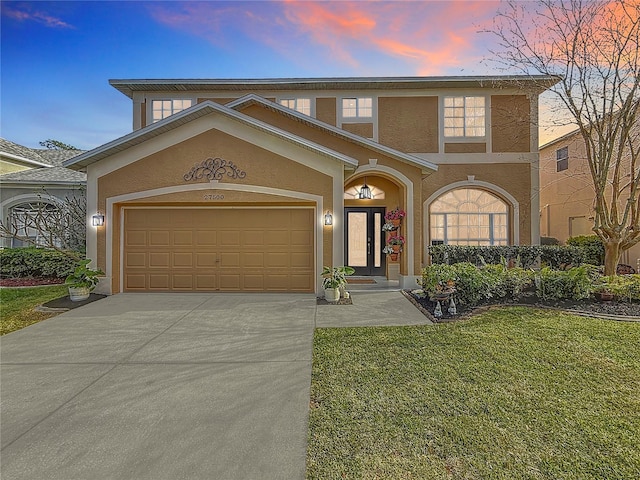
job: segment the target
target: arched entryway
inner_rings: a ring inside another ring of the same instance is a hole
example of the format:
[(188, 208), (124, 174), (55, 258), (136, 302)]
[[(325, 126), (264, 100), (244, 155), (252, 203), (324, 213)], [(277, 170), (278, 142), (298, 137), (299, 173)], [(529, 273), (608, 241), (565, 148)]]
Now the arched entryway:
[[(382, 230), (385, 223), (385, 213), (396, 208), (404, 209), (404, 188), (393, 179), (379, 173), (371, 172), (353, 176), (346, 181), (344, 192), (344, 207), (345, 237), (344, 246), (345, 264), (354, 267), (357, 275), (368, 276), (389, 276), (389, 269), (400, 272), (401, 255), (393, 258), (384, 251), (387, 241), (388, 232)], [(394, 233), (406, 235), (406, 232), (398, 231)]]

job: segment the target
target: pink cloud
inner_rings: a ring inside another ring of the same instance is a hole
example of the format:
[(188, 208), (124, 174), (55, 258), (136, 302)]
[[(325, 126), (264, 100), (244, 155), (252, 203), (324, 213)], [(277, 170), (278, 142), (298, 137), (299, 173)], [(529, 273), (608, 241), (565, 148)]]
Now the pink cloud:
[(58, 18), (49, 15), (40, 11), (29, 11), (13, 9), (14, 8), (3, 8), (2, 13), (6, 16), (22, 22), (25, 21), (31, 21), (42, 24), (48, 27), (55, 28), (74, 28), (73, 26)]
[(153, 18), (171, 28), (179, 29), (205, 38), (215, 44), (231, 48), (236, 40), (228, 33), (241, 34), (276, 51), (284, 57), (298, 61), (309, 61), (307, 56), (312, 55), (352, 68), (367, 69), (372, 67), (372, 58), (381, 65), (387, 57), (407, 64), (404, 74), (409, 70), (421, 75), (442, 74), (448, 70), (477, 65), (483, 52), (478, 36), (479, 22), (488, 22), (495, 14), (499, 3), (491, 1), (410, 2), (396, 1), (371, 2), (343, 1), (338, 2), (285, 0), (281, 2), (229, 2), (155, 3), (150, 8)]

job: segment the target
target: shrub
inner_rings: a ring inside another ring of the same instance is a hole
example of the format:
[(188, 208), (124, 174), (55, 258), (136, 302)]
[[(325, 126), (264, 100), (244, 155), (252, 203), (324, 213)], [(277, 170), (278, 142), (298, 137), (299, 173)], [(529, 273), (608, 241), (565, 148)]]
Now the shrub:
[(564, 269), (570, 265), (576, 266), (587, 262), (583, 261), (583, 251), (579, 248), (572, 246), (563, 246), (547, 245), (539, 246), (533, 245), (511, 246), (468, 246), (446, 245), (436, 245), (428, 247), (433, 264), (439, 263), (451, 264), (467, 262), (479, 266), (486, 264), (498, 264), (506, 262), (512, 262), (521, 267), (526, 268), (535, 267), (539, 264), (558, 269)]
[(8, 248), (0, 250), (0, 275), (3, 277), (52, 277), (63, 278), (72, 273), (79, 262), (59, 251), (30, 247), (24, 248)]
[(551, 301), (567, 299), (579, 300), (589, 297), (593, 290), (593, 286), (594, 282), (593, 277), (594, 271), (587, 265), (581, 265), (583, 266), (571, 268), (565, 271), (559, 270), (555, 270), (549, 267), (542, 268), (536, 278), (536, 292), (538, 297), (546, 301), (553, 300)]
[(618, 300), (625, 301), (640, 301), (640, 274), (634, 274), (632, 275), (619, 275), (615, 276), (601, 277), (599, 283), (596, 288), (599, 291), (607, 291), (613, 293)]
[(605, 252), (604, 246), (602, 240), (596, 235), (585, 235), (581, 236), (570, 237), (566, 242), (568, 246), (572, 246), (580, 249), (582, 253), (583, 262), (594, 265), (603, 265)]

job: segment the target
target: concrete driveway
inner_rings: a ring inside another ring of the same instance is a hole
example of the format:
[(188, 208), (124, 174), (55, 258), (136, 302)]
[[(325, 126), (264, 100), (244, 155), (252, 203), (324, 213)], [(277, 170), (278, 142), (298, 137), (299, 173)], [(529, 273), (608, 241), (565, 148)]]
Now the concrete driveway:
[(1, 338), (1, 401), (1, 479), (88, 479), (304, 479), (306, 444), (313, 332), (317, 304), (314, 295), (179, 294), (117, 294)]

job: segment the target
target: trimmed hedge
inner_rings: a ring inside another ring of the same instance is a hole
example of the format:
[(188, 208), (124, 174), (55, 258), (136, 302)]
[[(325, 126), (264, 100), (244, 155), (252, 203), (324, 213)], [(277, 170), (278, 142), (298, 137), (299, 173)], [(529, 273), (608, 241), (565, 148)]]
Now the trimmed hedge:
[(6, 278), (29, 277), (52, 277), (63, 278), (73, 272), (78, 263), (78, 261), (58, 251), (31, 247), (23, 248), (10, 248), (0, 249), (0, 276)]
[(596, 235), (585, 235), (581, 236), (570, 237), (567, 241), (566, 244), (570, 246), (576, 247), (582, 250), (584, 263), (595, 265), (604, 265), (605, 249), (602, 240)]
[[(537, 298), (547, 301), (568, 299), (577, 300), (586, 298), (597, 289), (599, 275), (595, 266), (585, 265), (557, 271), (546, 266), (538, 272), (520, 267), (508, 268), (501, 264), (478, 267), (468, 262), (449, 265), (445, 264), (434, 264), (423, 269), (421, 283), (424, 291), (431, 296), (437, 291), (438, 286), (443, 286), (451, 281), (455, 282), (457, 302), (470, 307), (485, 303), (492, 303), (504, 300), (511, 301), (522, 301), (527, 295), (532, 296), (534, 291)], [(633, 295), (640, 292), (640, 274), (637, 279), (632, 279), (619, 288), (625, 292), (626, 298), (633, 299)]]
[(536, 245), (506, 246), (469, 246), (447, 245), (435, 245), (428, 248), (433, 264), (441, 264), (470, 263), (477, 266), (488, 264), (498, 264), (509, 263), (526, 268), (531, 268), (537, 266), (549, 266), (555, 269), (564, 269), (571, 265), (575, 266), (585, 263), (583, 250), (575, 246)]

